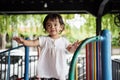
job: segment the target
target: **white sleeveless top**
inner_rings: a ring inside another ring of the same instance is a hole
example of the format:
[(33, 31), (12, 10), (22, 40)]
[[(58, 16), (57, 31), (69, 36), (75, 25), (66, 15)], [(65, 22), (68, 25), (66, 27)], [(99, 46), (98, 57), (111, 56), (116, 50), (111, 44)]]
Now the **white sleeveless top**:
[(65, 80), (65, 77), (68, 73), (68, 71), (65, 71), (69, 69), (66, 69), (67, 63), (66, 58), (67, 54), (67, 50), (66, 49), (69, 44), (69, 42), (65, 37), (61, 37), (55, 40), (47, 36), (42, 36), (40, 37), (39, 38), (39, 42), (41, 49), (41, 51), (38, 62), (37, 71), (38, 77), (43, 78), (56, 78), (60, 80)]

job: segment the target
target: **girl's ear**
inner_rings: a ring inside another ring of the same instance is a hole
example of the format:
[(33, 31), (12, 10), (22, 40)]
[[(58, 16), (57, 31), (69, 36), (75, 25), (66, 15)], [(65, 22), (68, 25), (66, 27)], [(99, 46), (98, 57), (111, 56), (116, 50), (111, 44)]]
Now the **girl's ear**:
[(60, 34), (64, 29), (64, 25), (61, 25), (61, 27)]

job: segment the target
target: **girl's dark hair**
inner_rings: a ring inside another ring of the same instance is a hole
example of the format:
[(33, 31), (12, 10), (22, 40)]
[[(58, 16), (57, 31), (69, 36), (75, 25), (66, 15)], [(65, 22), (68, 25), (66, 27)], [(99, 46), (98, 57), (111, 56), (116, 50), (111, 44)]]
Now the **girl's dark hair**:
[(48, 20), (49, 19), (53, 20), (58, 18), (59, 20), (60, 25), (63, 25), (63, 30), (61, 32), (64, 30), (64, 23), (62, 18), (61, 15), (57, 14), (51, 14), (53, 13), (49, 14), (45, 17), (45, 18), (43, 22), (43, 26), (46, 31), (46, 23)]

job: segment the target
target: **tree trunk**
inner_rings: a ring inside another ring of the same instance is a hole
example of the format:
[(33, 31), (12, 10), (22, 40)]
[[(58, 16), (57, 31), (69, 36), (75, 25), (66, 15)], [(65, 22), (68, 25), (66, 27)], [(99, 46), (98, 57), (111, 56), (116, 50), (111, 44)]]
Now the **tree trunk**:
[(1, 33), (0, 36), (0, 49), (5, 49), (6, 47), (6, 33)]

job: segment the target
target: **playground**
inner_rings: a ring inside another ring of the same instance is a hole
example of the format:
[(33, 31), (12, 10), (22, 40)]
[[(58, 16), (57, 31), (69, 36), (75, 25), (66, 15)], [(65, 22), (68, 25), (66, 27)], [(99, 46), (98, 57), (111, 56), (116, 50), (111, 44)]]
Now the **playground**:
[[(8, 0), (10, 1), (4, 0), (6, 1), (1, 0), (0, 3), (0, 14), (3, 15), (16, 15), (20, 14), (24, 15), (29, 14), (45, 14), (49, 13), (72, 14), (91, 14), (96, 18), (95, 20), (96, 24), (95, 25), (96, 29), (95, 31), (95, 35), (85, 38), (78, 47), (75, 52), (72, 56), (72, 58), (70, 54), (66, 62), (69, 65), (65, 68), (67, 72), (68, 70), (68, 75), (66, 75), (66, 80), (120, 80), (120, 71), (119, 73), (120, 65), (120, 48), (112, 48), (112, 37), (111, 39), (112, 34), (110, 30), (106, 29), (103, 29), (102, 21), (102, 17), (107, 14), (118, 14), (115, 17), (114, 23), (120, 28), (120, 1), (118, 0), (97, 0), (99, 1), (91, 0), (78, 0), (80, 1), (72, 0), (68, 1), (62, 0), (57, 1), (55, 0), (34, 0), (30, 0), (32, 1), (26, 0), (19, 1), (15, 0)], [(38, 56), (37, 57), (38, 52), (35, 50), (31, 50), (31, 48), (23, 45), (19, 45), (5, 50), (1, 50), (0, 53), (0, 80), (35, 80), (37, 79), (36, 74), (36, 68)]]

